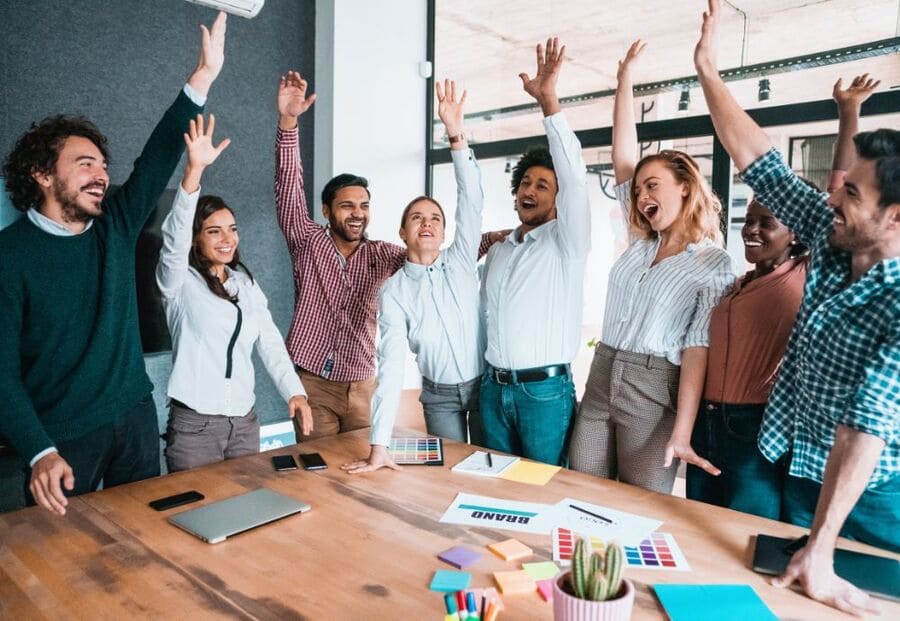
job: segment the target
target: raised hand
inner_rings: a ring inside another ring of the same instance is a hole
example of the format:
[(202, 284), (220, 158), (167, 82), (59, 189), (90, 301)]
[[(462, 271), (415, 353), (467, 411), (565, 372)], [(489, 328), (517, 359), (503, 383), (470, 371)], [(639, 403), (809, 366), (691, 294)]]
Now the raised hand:
[(223, 139), (218, 146), (213, 145), (213, 136), (215, 125), (215, 116), (210, 114), (209, 122), (207, 126), (202, 115), (197, 115), (196, 120), (191, 120), (189, 124), (189, 131), (183, 135), (187, 149), (188, 160), (181, 186), (189, 193), (193, 193), (199, 189), (200, 181), (203, 172), (207, 166), (211, 165), (230, 144), (230, 139)]
[(546, 50), (542, 44), (536, 45), (537, 69), (535, 77), (530, 79), (527, 73), (520, 73), (519, 76), (522, 81), (524, 90), (538, 101), (546, 117), (560, 110), (556, 88), (560, 70), (565, 54), (565, 46), (560, 46), (558, 36), (547, 39)]
[(201, 48), (197, 66), (188, 81), (192, 88), (203, 96), (207, 96), (209, 88), (220, 72), (224, 62), (224, 48), (227, 23), (227, 17), (225, 13), (220, 11), (210, 30), (205, 25), (201, 24)]
[(866, 613), (878, 613), (880, 607), (872, 597), (849, 582), (836, 575), (833, 568), (833, 553), (816, 551), (811, 539), (809, 544), (794, 554), (784, 573), (771, 581), (774, 586), (784, 588), (796, 583), (800, 586), (805, 594), (811, 598), (850, 614), (859, 615)]
[(443, 87), (439, 81), (435, 83), (436, 95), (439, 103), (438, 108), (438, 114), (445, 127), (448, 136), (455, 136), (460, 135), (462, 131), (464, 118), (463, 109), (467, 94), (464, 89), (457, 102), (456, 95), (456, 86), (453, 80), (445, 79)]
[(617, 79), (619, 83), (632, 81), (631, 70), (636, 63), (647, 44), (638, 38), (631, 45), (623, 59), (618, 61)]
[(720, 12), (719, 0), (708, 0), (708, 10), (703, 13), (703, 20), (700, 38), (695, 48), (694, 55), (694, 62), (698, 72), (708, 71), (717, 71), (718, 24)]
[(846, 89), (842, 89), (842, 79), (839, 78), (834, 85), (832, 95), (839, 108), (852, 108), (858, 110), (862, 103), (869, 98), (876, 88), (880, 85), (881, 81), (870, 78), (868, 73), (855, 77), (851, 83)]
[(306, 112), (312, 105), (316, 98), (315, 94), (307, 95), (308, 82), (296, 71), (290, 71), (280, 78), (277, 100), (277, 106), (281, 119), (280, 123), (284, 129), (295, 127), (297, 117)]

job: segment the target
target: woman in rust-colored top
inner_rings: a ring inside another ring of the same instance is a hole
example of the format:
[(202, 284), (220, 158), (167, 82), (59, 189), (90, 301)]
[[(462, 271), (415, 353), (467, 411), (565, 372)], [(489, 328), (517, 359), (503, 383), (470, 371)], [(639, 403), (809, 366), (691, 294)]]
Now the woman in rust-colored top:
[(709, 354), (704, 395), (693, 431), (692, 445), (696, 451), (721, 469), (720, 476), (713, 476), (692, 465), (687, 466), (687, 497), (774, 519), (780, 518), (781, 491), (775, 482), (782, 480), (773, 472), (781, 466), (767, 462), (757, 448), (757, 438), (765, 406), (801, 303), (806, 272), (806, 249), (789, 229), (759, 202), (752, 201), (748, 207), (742, 234), (747, 262), (755, 264), (755, 269), (742, 276), (714, 309), (711, 317)]

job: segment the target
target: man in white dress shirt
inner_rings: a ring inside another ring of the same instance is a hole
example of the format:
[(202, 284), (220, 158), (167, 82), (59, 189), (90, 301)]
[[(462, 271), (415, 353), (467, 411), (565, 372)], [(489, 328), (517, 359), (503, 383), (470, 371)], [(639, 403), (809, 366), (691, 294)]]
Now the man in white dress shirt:
[(486, 370), (482, 380), (480, 398), (485, 446), (555, 465), (562, 462), (576, 399), (569, 366), (576, 354), (580, 338), (584, 269), (590, 246), (590, 209), (586, 184), (586, 169), (581, 152), (581, 145), (562, 114), (555, 87), (566, 49), (554, 38), (537, 47), (537, 73), (534, 79), (520, 73), (524, 88), (541, 106), (550, 149), (534, 149), (525, 154), (514, 168), (512, 188), (521, 225), (503, 243), (495, 244), (488, 254), (481, 294), (487, 335)]

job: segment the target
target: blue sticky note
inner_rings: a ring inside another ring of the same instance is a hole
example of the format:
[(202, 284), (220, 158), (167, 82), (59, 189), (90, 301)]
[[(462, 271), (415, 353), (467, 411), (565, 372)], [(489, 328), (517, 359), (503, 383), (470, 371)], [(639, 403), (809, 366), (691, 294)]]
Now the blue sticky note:
[(671, 621), (720, 621), (724, 619), (752, 619), (756, 621), (778, 621), (778, 619), (766, 605), (750, 585), (704, 585), (682, 584), (655, 584), (653, 587)]
[(467, 572), (444, 570), (437, 570), (434, 575), (429, 588), (433, 591), (446, 592), (453, 592), (465, 590), (469, 587), (471, 580), (471, 574)]

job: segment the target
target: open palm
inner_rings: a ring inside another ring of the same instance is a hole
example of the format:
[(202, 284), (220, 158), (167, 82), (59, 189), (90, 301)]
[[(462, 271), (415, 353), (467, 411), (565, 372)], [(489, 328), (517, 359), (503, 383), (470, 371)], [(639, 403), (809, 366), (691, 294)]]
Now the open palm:
[(289, 116), (296, 117), (301, 115), (307, 111), (312, 105), (316, 98), (315, 94), (307, 95), (308, 82), (297, 72), (293, 71), (289, 71), (286, 75), (282, 76), (279, 85), (277, 102), (279, 113), (283, 116)]
[(196, 120), (191, 120), (189, 126), (189, 132), (184, 134), (185, 143), (187, 148), (189, 165), (195, 167), (204, 168), (212, 164), (230, 143), (230, 139), (225, 139), (217, 146), (213, 145), (213, 136), (215, 125), (215, 117), (211, 114), (207, 125), (202, 115), (198, 115)]
[(519, 74), (524, 90), (537, 100), (542, 101), (548, 98), (556, 97), (556, 87), (560, 70), (565, 54), (565, 46), (560, 46), (558, 38), (554, 37), (548, 39), (545, 47), (539, 43), (536, 48), (537, 66), (536, 75), (530, 79), (526, 73)]

